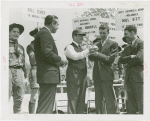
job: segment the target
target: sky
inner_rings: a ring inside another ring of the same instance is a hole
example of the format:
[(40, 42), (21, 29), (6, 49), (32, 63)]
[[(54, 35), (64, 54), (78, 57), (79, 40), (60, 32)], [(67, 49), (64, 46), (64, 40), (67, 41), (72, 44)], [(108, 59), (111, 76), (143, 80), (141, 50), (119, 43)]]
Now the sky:
[[(76, 9), (64, 8), (66, 9), (56, 8), (58, 9), (54, 8), (56, 9), (43, 9), (45, 10), (47, 15), (56, 15), (59, 19), (59, 28), (55, 34), (52, 34), (53, 37), (57, 46), (59, 54), (62, 57), (64, 57), (63, 51), (66, 46), (72, 42), (72, 32), (73, 30), (72, 19), (78, 18), (76, 17), (79, 16), (87, 9), (84, 8), (80, 9)], [(33, 30), (33, 29), (37, 27), (37, 22), (34, 21), (24, 20), (22, 16), (22, 9), (20, 8), (11, 8), (9, 11), (9, 24), (16, 23), (23, 25), (25, 29), (21, 36), (19, 37), (18, 41), (25, 49), (26, 51), (27, 44), (28, 46), (33, 39), (34, 39), (33, 37), (29, 35), (29, 32)], [(124, 42), (122, 40), (123, 35), (124, 35), (123, 31), (116, 31), (114, 33), (116, 37), (115, 41), (120, 45), (124, 44)], [(143, 39), (143, 29), (139, 29), (138, 32), (139, 37)], [(26, 62), (29, 63), (29, 59), (27, 54), (25, 51), (26, 55)], [(43, 27), (44, 25), (45, 24), (41, 22), (40, 24), (39, 22), (39, 27)], [(92, 39), (94, 39), (92, 35), (91, 38)]]

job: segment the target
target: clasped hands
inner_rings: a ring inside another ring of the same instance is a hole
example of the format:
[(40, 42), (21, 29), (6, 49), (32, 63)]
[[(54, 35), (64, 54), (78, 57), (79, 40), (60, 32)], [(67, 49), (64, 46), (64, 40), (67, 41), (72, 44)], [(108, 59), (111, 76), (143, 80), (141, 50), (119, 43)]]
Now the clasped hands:
[(96, 46), (91, 46), (89, 49), (89, 55), (96, 56), (94, 57), (98, 56), (98, 47)]

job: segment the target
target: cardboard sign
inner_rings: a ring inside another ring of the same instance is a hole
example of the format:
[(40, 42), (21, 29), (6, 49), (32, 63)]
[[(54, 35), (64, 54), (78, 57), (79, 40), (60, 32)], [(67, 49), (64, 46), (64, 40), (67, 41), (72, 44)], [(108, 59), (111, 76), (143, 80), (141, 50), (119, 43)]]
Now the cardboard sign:
[(132, 25), (137, 27), (137, 29), (143, 28), (143, 20), (144, 8), (141, 8), (137, 9), (120, 9), (116, 10), (115, 21), (116, 19), (116, 30), (123, 30), (127, 27), (125, 26)]
[(73, 30), (78, 29), (80, 29), (88, 35), (94, 34), (94, 35), (99, 33), (99, 18), (97, 17), (88, 17), (84, 18), (80, 18), (74, 19), (72, 20), (73, 26)]
[(34, 21), (38, 22), (42, 22), (43, 23), (46, 16), (47, 15), (45, 10), (44, 9), (36, 8), (23, 8), (22, 11), (22, 18), (25, 20)]

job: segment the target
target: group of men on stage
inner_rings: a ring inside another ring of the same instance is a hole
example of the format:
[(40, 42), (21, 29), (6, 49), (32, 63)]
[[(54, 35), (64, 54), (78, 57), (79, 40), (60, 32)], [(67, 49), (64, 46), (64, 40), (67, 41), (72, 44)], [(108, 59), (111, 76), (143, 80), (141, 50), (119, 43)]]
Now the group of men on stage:
[[(27, 53), (28, 53), (31, 66), (29, 77), (30, 84), (31, 90), (31, 96), (29, 104), (29, 113), (35, 113), (35, 103), (37, 99), (38, 99), (38, 106), (35, 114), (52, 114), (53, 110), (57, 86), (60, 82), (60, 72), (59, 67), (63, 67), (68, 65), (66, 72), (67, 91), (68, 101), (67, 114), (84, 114), (85, 96), (87, 86), (87, 82), (85, 78), (87, 75), (86, 57), (88, 57), (90, 61), (94, 61), (93, 76), (95, 92), (95, 98), (96, 114), (103, 114), (103, 99), (105, 99), (106, 104), (106, 108), (107, 114), (116, 114), (116, 102), (114, 94), (113, 87), (114, 73), (112, 69), (112, 64), (116, 58), (116, 54), (118, 59), (118, 63), (126, 65), (125, 74), (125, 83), (127, 87), (127, 113), (130, 114), (137, 114), (135, 113), (143, 114), (143, 41), (137, 37), (137, 28), (134, 26), (129, 26), (124, 29), (124, 38), (128, 44), (122, 52), (118, 56), (118, 43), (113, 41), (109, 39), (109, 26), (104, 24), (99, 27), (100, 40), (96, 46), (92, 46), (83, 50), (81, 46), (83, 41), (83, 39), (86, 34), (80, 30), (73, 30), (72, 35), (73, 42), (64, 49), (64, 53), (68, 60), (63, 59), (58, 55), (58, 51), (54, 40), (52, 34), (52, 33), (56, 33), (59, 27), (59, 21), (57, 16), (47, 15), (44, 24), (45, 26), (38, 31), (38, 28), (30, 32), (30, 35), (35, 38), (27, 48)], [(23, 33), (24, 29), (23, 25), (15, 24), (11, 24), (9, 27), (9, 77), (10, 85), (9, 98), (12, 94), (14, 103), (13, 109), (14, 113), (21, 113), (21, 106), (23, 98), (24, 90), (23, 81), (24, 77), (27, 78), (27, 75), (25, 67), (25, 53), (24, 49), (18, 42), (19, 36)], [(39, 100), (37, 97), (39, 96)]]

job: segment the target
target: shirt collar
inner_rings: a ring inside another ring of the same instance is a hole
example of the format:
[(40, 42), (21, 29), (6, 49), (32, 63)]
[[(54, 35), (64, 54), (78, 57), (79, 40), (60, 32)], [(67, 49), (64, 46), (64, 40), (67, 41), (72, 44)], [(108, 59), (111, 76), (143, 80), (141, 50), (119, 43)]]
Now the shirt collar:
[(132, 45), (134, 45), (135, 42), (137, 38), (136, 38), (132, 41)]
[(48, 27), (44, 26), (44, 27), (48, 29), (50, 33), (51, 33), (50, 29)]
[(80, 45), (78, 44), (77, 44), (74, 40), (73, 43), (77, 45), (78, 46)]
[(108, 39), (108, 35), (107, 37), (102, 43), (102, 39), (101, 42), (101, 43), (103, 46)]

